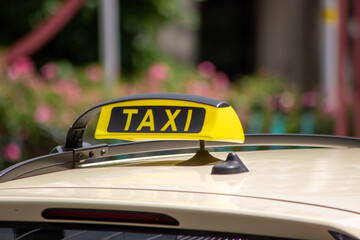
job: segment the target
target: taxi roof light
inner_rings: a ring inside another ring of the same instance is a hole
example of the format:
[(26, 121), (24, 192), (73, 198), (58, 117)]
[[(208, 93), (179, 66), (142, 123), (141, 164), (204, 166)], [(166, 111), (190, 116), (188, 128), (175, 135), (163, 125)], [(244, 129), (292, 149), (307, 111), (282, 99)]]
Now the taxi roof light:
[(118, 139), (134, 141), (150, 140), (200, 140), (200, 150), (196, 153), (194, 157), (183, 164), (200, 165), (220, 160), (209, 154), (205, 147), (205, 140), (238, 143), (244, 143), (244, 133), (239, 119), (233, 108), (228, 104), (222, 101), (206, 97), (186, 94), (168, 93), (154, 93), (150, 94), (143, 94), (124, 97), (105, 102), (94, 107), (83, 113), (74, 123), (69, 129), (64, 147), (59, 150), (64, 151), (74, 150), (75, 155), (74, 159), (78, 164), (89, 158), (103, 157), (107, 151), (107, 147), (92, 147), (83, 149), (83, 136), (88, 123), (100, 111), (100, 115), (95, 132), (95, 138), (100, 139)]
[(240, 143), (244, 141), (244, 136), (241, 124), (237, 115), (230, 105), (214, 99), (183, 94), (171, 94), (152, 94), (145, 99), (143, 95), (138, 95), (138, 98), (134, 98), (124, 101), (120, 99), (113, 103), (102, 106), (98, 123), (95, 134), (95, 137), (99, 139), (106, 139), (113, 138), (133, 141), (150, 140), (174, 140), (178, 139), (189, 140), (200, 140), (238, 142)]
[(205, 97), (186, 94), (168, 93), (155, 93), (151, 94), (145, 94), (123, 97), (97, 105), (84, 113), (76, 120), (69, 130), (64, 147), (66, 149), (72, 149), (82, 147), (83, 135), (88, 123), (96, 114), (100, 112), (100, 116), (94, 137), (101, 139), (119, 139), (135, 141), (144, 140), (175, 140), (179, 139), (188, 140), (200, 140), (219, 141), (236, 142), (240, 143), (244, 142), (244, 133), (239, 119), (232, 107), (225, 102)]

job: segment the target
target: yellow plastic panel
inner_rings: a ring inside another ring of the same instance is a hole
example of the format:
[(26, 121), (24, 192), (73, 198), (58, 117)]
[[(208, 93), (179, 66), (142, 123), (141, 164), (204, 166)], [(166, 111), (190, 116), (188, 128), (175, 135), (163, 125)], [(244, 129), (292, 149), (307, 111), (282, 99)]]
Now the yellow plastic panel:
[(201, 103), (184, 100), (164, 99), (141, 99), (118, 102), (102, 106), (97, 128), (95, 134), (95, 138), (100, 139), (119, 139), (135, 141), (152, 140), (208, 140), (213, 141), (244, 142), (244, 133), (239, 118), (231, 106), (219, 107)]

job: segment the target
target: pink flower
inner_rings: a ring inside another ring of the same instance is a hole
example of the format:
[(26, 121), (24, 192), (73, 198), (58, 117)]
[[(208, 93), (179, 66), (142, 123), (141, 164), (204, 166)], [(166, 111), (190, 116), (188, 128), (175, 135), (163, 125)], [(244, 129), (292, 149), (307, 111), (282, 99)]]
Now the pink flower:
[(226, 73), (221, 72), (217, 72), (212, 79), (213, 87), (216, 89), (225, 89), (229, 87), (230, 83), (229, 84), (229, 79)]
[(153, 63), (148, 70), (148, 74), (149, 80), (162, 81), (166, 80), (169, 76), (170, 74), (170, 70), (168, 66), (164, 63)]
[(325, 113), (334, 117), (336, 116), (336, 103), (333, 101), (330, 102), (329, 100), (328, 102), (324, 102), (323, 110), (324, 112)]
[(291, 92), (287, 91), (285, 91), (280, 95), (279, 102), (281, 109), (284, 112), (289, 112), (294, 106), (295, 102), (295, 98)]
[(212, 92), (210, 87), (207, 83), (199, 81), (195, 81), (197, 82), (188, 82), (186, 85), (186, 92), (190, 94), (205, 96), (212, 97)]
[(32, 59), (28, 57), (24, 56), (20, 57), (18, 57), (10, 66), (8, 70), (8, 75), (10, 79), (15, 80), (28, 76), (34, 71), (35, 67), (35, 65)]
[(316, 105), (317, 97), (317, 93), (313, 91), (308, 91), (310, 92), (306, 92), (303, 94), (301, 99), (303, 106), (308, 107), (314, 107)]
[(102, 68), (99, 66), (94, 64), (89, 66), (88, 66), (85, 71), (85, 73), (88, 79), (92, 82), (100, 82), (102, 80), (103, 74)]
[(53, 63), (48, 63), (44, 65), (41, 69), (41, 73), (44, 78), (48, 80), (56, 78), (58, 73), (58, 68), (57, 64), (52, 62)]
[(53, 108), (47, 105), (42, 105), (38, 107), (34, 113), (34, 118), (35, 122), (40, 123), (45, 123), (49, 121), (53, 118), (54, 112)]
[(273, 111), (280, 108), (279, 97), (279, 95), (270, 96), (270, 95), (266, 97), (266, 108), (267, 108)]
[(30, 88), (35, 89), (33, 90), (37, 90), (39, 89), (44, 85), (44, 81), (43, 81), (37, 77), (33, 75), (28, 77), (27, 78), (23, 80), (25, 81), (23, 83)]
[(11, 162), (15, 162), (19, 160), (21, 158), (22, 154), (22, 153), (21, 149), (18, 144), (14, 143), (8, 143), (10, 144), (6, 145), (3, 151), (3, 152), (5, 159)]
[(162, 86), (161, 86), (160, 82), (156, 81), (151, 81), (149, 80), (146, 84), (146, 92), (151, 93), (158, 92), (162, 92), (163, 90)]
[(75, 80), (59, 80), (54, 83), (52, 87), (55, 93), (56, 93), (64, 97), (67, 103), (67, 104), (71, 105), (76, 103), (76, 101), (80, 100), (82, 92), (81, 88)]
[(205, 78), (207, 78), (212, 77), (215, 73), (216, 69), (214, 64), (208, 61), (204, 61), (198, 65), (198, 71), (201, 76)]

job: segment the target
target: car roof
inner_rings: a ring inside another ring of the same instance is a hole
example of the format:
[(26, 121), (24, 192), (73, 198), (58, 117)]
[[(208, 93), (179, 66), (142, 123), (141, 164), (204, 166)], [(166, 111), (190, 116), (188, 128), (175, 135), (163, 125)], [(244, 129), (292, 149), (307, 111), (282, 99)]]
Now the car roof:
[[(360, 209), (359, 205), (360, 197), (360, 172), (356, 157), (360, 152), (359, 148), (343, 148), (337, 149), (320, 148), (302, 149), (247, 151), (236, 152), (250, 171), (239, 174), (211, 175), (211, 169), (216, 163), (197, 166), (178, 166), (178, 164), (189, 159), (194, 154), (182, 154), (114, 160), (106, 163), (92, 163), (73, 169), (5, 182), (0, 184), (0, 202), (41, 202), (43, 208), (62, 205), (83, 208), (105, 205), (113, 208), (117, 204), (128, 209), (129, 205), (139, 209), (148, 207), (169, 213), (171, 208), (186, 210), (201, 211), (236, 212), (240, 214), (249, 214), (253, 216), (265, 216), (288, 221), (299, 221), (308, 224), (333, 226), (338, 228), (346, 221), (350, 226), (360, 223)], [(226, 153), (214, 152), (213, 155), (222, 159), (226, 158)], [(358, 234), (359, 228), (353, 231)], [(346, 230), (351, 232), (348, 225)], [(299, 238), (306, 236), (299, 234)]]
[[(177, 164), (190, 158), (192, 154), (146, 158), (126, 159), (110, 162), (110, 167), (103, 163), (83, 165), (83, 167), (66, 171), (17, 180), (1, 184), (1, 189), (14, 188), (21, 189), (71, 186), (73, 188), (80, 188), (152, 190), (176, 192), (188, 191), (210, 194), (218, 194), (242, 196), (305, 203), (360, 213), (360, 171), (357, 157), (360, 153), (360, 148), (340, 149), (300, 149), (278, 150), (250, 151), (236, 152), (250, 172), (240, 174), (218, 175), (211, 175), (212, 164), (200, 166), (177, 166)], [(226, 159), (226, 153), (212, 153), (219, 158)]]

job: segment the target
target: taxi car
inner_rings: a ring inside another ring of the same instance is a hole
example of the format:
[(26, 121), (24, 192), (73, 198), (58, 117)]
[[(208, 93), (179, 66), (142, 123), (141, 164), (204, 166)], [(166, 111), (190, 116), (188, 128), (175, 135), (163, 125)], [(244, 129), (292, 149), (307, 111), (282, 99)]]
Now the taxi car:
[[(20, 163), (0, 172), (0, 239), (171, 239), (360, 239), (360, 139), (329, 136), (305, 135), (244, 135), (239, 119), (232, 107), (221, 101), (204, 97), (182, 94), (161, 93), (136, 95), (120, 98), (100, 104), (83, 113), (70, 128), (64, 145), (56, 147), (49, 155), (37, 157)], [(100, 112), (95, 137), (99, 139), (119, 139), (133, 141), (124, 143), (91, 145), (82, 141), (88, 122)], [(296, 147), (290, 149), (247, 151), (243, 146), (262, 146), (279, 145)], [(306, 149), (298, 146), (311, 146)]]

